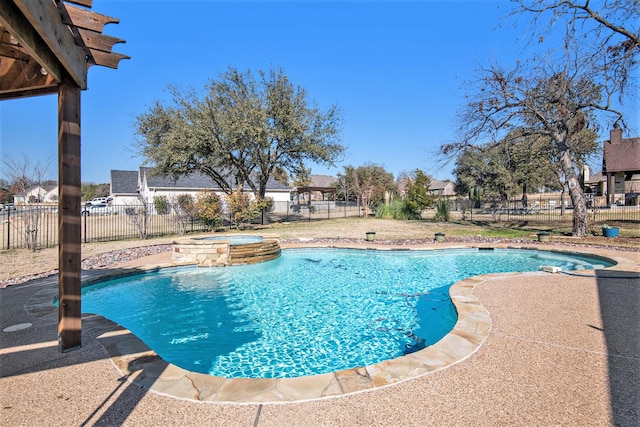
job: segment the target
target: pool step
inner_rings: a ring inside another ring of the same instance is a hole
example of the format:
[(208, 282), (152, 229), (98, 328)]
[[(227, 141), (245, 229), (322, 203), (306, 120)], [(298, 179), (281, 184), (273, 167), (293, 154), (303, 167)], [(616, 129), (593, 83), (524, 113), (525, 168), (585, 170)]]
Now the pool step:
[(237, 265), (250, 264), (272, 260), (278, 258), (281, 254), (281, 249), (277, 239), (271, 240), (264, 240), (261, 242), (237, 245), (230, 245), (228, 254), (227, 265)]

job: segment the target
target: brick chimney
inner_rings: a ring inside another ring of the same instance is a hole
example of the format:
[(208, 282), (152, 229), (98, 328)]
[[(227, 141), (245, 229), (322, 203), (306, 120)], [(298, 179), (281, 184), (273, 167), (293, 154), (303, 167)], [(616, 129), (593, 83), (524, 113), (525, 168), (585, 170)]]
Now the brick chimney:
[(622, 130), (619, 126), (615, 125), (614, 124), (614, 128), (610, 131), (610, 143), (613, 144), (618, 144), (622, 143)]

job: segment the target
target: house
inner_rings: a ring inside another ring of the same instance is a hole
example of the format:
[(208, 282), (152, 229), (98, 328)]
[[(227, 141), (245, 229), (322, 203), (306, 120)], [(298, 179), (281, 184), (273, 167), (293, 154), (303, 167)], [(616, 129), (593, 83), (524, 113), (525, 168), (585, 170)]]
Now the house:
[(586, 194), (590, 194), (595, 197), (598, 197), (606, 195), (606, 183), (607, 179), (605, 175), (600, 172), (593, 175), (589, 175), (587, 171), (583, 172), (584, 185), (584, 189)]
[(114, 205), (132, 205), (139, 204), (142, 202), (139, 190), (139, 171), (117, 170), (111, 170), (110, 175), (110, 193), (111, 203)]
[[(455, 188), (455, 184), (448, 180), (438, 180), (432, 179), (429, 184), (429, 188), (427, 190), (427, 194), (435, 196), (444, 196), (444, 197), (456, 195)], [(406, 176), (401, 176), (397, 181), (399, 194), (403, 197), (406, 196), (409, 178)]]
[(446, 180), (442, 181), (438, 180), (431, 180), (429, 186), (428, 193), (435, 196), (445, 196), (443, 197), (451, 196), (456, 196), (455, 188), (455, 184), (451, 181)]
[(51, 184), (49, 185), (36, 185), (14, 196), (14, 204), (54, 203), (58, 202), (58, 188), (57, 184)]
[(610, 140), (604, 142), (603, 169), (602, 173), (606, 178), (606, 184), (607, 206), (618, 203), (627, 204), (638, 204), (639, 200), (638, 193), (640, 193), (640, 138), (622, 138), (622, 129), (615, 127), (610, 132)]
[[(114, 205), (122, 204), (127, 205), (133, 205), (143, 203), (149, 203), (152, 210), (155, 198), (162, 196), (170, 200), (174, 199), (181, 195), (186, 194), (195, 197), (203, 191), (213, 191), (224, 200), (225, 192), (209, 176), (196, 172), (184, 176), (180, 176), (176, 179), (170, 176), (156, 176), (152, 174), (152, 168), (140, 167), (138, 171), (111, 170), (111, 195)], [(291, 188), (273, 179), (268, 179), (265, 197), (271, 198), (274, 202), (274, 212), (286, 211), (286, 205), (290, 199)], [(243, 191), (253, 196), (252, 192), (246, 184)]]

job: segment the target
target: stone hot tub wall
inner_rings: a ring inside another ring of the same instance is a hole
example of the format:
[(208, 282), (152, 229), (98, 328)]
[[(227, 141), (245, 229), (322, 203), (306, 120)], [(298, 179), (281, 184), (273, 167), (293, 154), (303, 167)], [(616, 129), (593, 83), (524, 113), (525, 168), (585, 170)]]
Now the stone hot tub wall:
[(223, 266), (249, 264), (268, 261), (279, 257), (281, 253), (281, 249), (277, 238), (270, 236), (263, 236), (262, 242), (231, 245), (232, 240), (181, 239), (173, 242), (173, 248), (172, 259), (177, 262), (184, 262), (195, 263), (201, 266)]

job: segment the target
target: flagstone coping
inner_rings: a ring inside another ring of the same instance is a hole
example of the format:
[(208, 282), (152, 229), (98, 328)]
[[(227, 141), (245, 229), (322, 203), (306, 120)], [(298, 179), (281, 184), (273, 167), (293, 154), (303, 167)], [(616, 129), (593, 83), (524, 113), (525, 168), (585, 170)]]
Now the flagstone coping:
[[(127, 329), (101, 316), (93, 314), (82, 314), (83, 329), (102, 344), (112, 361), (129, 380), (148, 390), (178, 398), (200, 401), (219, 402), (254, 403), (301, 401), (332, 397), (390, 386), (399, 382), (416, 378), (461, 362), (475, 353), (488, 337), (491, 330), (491, 319), (489, 313), (475, 296), (473, 290), (483, 282), (494, 279), (514, 279), (523, 276), (555, 274), (544, 272), (529, 272), (525, 273), (494, 273), (463, 279), (450, 287), (450, 296), (459, 317), (452, 331), (435, 344), (410, 354), (371, 365), (324, 374), (294, 378), (268, 379), (228, 379), (189, 371), (166, 362)], [(54, 303), (58, 291), (57, 286), (48, 286), (35, 294), (25, 305), (26, 311), (34, 316), (54, 318), (58, 314)], [(172, 262), (145, 265), (142, 257), (139, 267), (123, 270), (111, 269), (107, 272), (92, 270), (83, 276), (83, 286), (108, 278), (118, 277), (187, 264)], [(484, 248), (531, 249), (599, 256), (618, 264), (607, 269), (632, 271), (636, 266), (632, 260), (615, 256), (603, 256), (587, 248), (583, 251), (561, 250), (554, 248), (534, 247), (492, 244)], [(332, 247), (385, 250), (427, 250), (454, 249), (478, 247), (483, 245), (467, 246), (418, 247), (394, 246), (377, 247), (371, 244), (321, 245), (301, 244), (286, 244), (282, 248), (309, 247)], [(581, 273), (594, 273), (590, 270)]]

